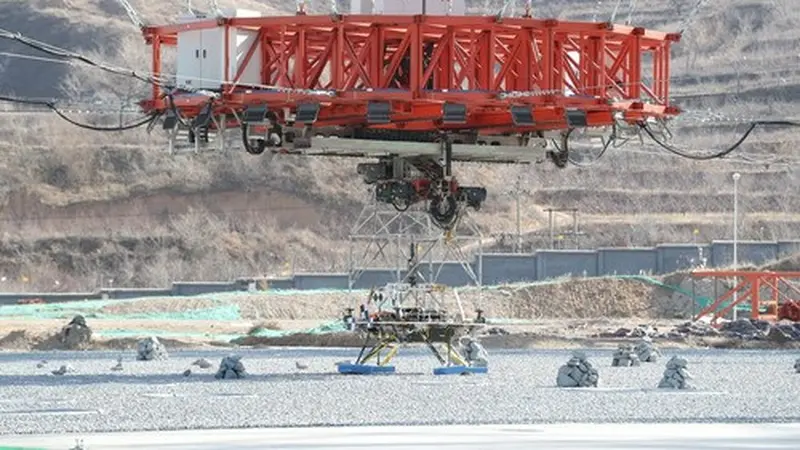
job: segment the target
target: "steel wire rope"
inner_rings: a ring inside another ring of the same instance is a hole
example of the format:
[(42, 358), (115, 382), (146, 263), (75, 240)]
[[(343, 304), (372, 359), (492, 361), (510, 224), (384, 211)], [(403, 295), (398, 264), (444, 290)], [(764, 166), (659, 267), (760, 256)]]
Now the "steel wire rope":
[(65, 114), (52, 102), (39, 100), (31, 100), (5, 96), (0, 96), (0, 101), (12, 103), (45, 106), (52, 110), (62, 119), (74, 126), (92, 131), (107, 132), (113, 132), (126, 131), (140, 127), (149, 124), (154, 123), (161, 114), (157, 113), (150, 114), (132, 123), (111, 127), (103, 127), (76, 121)]
[(726, 149), (703, 155), (693, 154), (676, 148), (662, 141), (650, 130), (649, 126), (643, 123), (639, 125), (652, 140), (661, 147), (669, 152), (682, 157), (690, 159), (703, 161), (722, 158), (733, 152), (745, 142), (754, 130), (760, 126), (800, 127), (800, 122), (784, 120), (763, 120), (761, 121), (755, 121), (750, 123), (748, 128), (742, 136), (733, 144)]

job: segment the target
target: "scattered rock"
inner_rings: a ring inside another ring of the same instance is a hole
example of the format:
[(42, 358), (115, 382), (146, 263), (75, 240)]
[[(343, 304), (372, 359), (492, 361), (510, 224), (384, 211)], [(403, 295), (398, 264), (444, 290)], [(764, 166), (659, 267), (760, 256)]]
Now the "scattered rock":
[(612, 357), (612, 367), (626, 367), (639, 366), (640, 362), (639, 358), (632, 345), (628, 344), (620, 344), (618, 348), (614, 353)]
[(658, 330), (650, 325), (641, 325), (634, 328), (628, 335), (628, 337), (634, 337), (638, 338), (649, 337), (654, 336), (658, 334)]
[(661, 355), (659, 350), (653, 345), (652, 341), (649, 337), (645, 337), (640, 341), (639, 341), (633, 349), (637, 356), (640, 362), (656, 362)]
[(295, 367), (299, 370), (304, 370), (308, 369), (309, 366), (307, 364), (296, 361), (295, 363)]
[(484, 333), (488, 335), (507, 335), (511, 333), (507, 330), (502, 328), (496, 327), (492, 327), (485, 331)]
[(459, 340), (459, 353), (469, 365), (471, 367), (488, 367), (488, 353), (484, 347), (478, 342), (478, 340), (471, 336), (462, 336)]
[(659, 388), (680, 389), (694, 389), (689, 383), (689, 381), (692, 377), (687, 369), (688, 362), (686, 359), (675, 356), (666, 363), (666, 369), (658, 386)]
[(137, 347), (137, 360), (161, 360), (168, 359), (168, 354), (164, 345), (155, 337), (149, 337), (138, 342)]
[(39, 362), (36, 367), (38, 368), (42, 368), (46, 366), (49, 363), (45, 360), (43, 360)]
[(559, 369), (556, 382), (559, 387), (597, 387), (599, 379), (598, 371), (594, 368), (588, 360), (584, 352), (574, 352), (572, 358), (563, 366)]
[(246, 375), (246, 371), (244, 366), (241, 361), (241, 356), (237, 355), (230, 355), (223, 358), (216, 374), (215, 373), (215, 378), (220, 379), (234, 379), (244, 378)]
[(191, 369), (187, 369), (183, 372), (183, 376), (185, 377), (189, 377), (192, 373)]
[(211, 367), (212, 365), (210, 362), (203, 358), (201, 358), (192, 363), (193, 366), (197, 366), (202, 369), (207, 369)]
[(60, 368), (51, 372), (53, 375), (57, 375), (59, 376), (74, 372), (74, 370), (71, 366), (67, 365), (62, 365)]
[(123, 369), (122, 361), (122, 357), (119, 357), (117, 361), (117, 364), (109, 369), (112, 371), (122, 371)]
[(92, 331), (87, 325), (84, 317), (80, 315), (76, 315), (65, 327), (63, 327), (59, 335), (59, 340), (67, 350), (79, 350), (86, 349), (91, 341)]
[(687, 322), (674, 328), (667, 334), (676, 334), (684, 337), (687, 336), (694, 336), (707, 337), (718, 336), (721, 334), (708, 323), (703, 321), (694, 321), (692, 322)]

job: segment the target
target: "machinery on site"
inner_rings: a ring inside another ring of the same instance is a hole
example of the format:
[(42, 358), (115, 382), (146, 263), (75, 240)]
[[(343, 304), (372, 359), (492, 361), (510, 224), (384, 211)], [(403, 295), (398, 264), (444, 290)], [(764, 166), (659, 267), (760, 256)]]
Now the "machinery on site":
[(163, 127), (169, 137), (171, 152), (187, 146), (194, 152), (207, 148), (223, 150), (236, 140), (249, 154), (283, 154), (375, 158), (378, 162), (358, 164), (357, 169), (378, 200), (402, 211), (415, 204), (423, 204), (438, 227), (449, 229), (462, 211), (480, 208), (487, 198), (486, 188), (461, 185), (453, 172), (453, 162), (536, 163), (548, 160), (560, 168), (567, 166), (571, 143), (582, 136), (598, 136), (606, 143), (643, 123), (660, 124), (680, 112), (669, 104), (669, 63), (671, 46), (680, 35), (606, 23), (572, 22), (538, 18), (467, 15), (464, 0), (419, 0), (399, 2), (365, 0), (352, 2), (350, 14), (311, 15), (299, 1), (296, 15), (263, 17), (256, 11), (219, 10), (205, 16), (190, 13), (172, 25), (141, 26), (146, 41), (152, 48), (152, 73), (161, 78), (166, 50), (177, 49), (175, 83), (169, 90), (154, 84), (152, 96), (140, 103), (145, 112), (164, 113)]
[[(419, 266), (412, 243), (411, 256), (408, 262), (408, 276), (400, 283), (389, 283), (378, 289), (373, 289), (354, 315), (354, 308), (348, 308), (343, 318), (346, 328), (363, 334), (364, 342), (355, 363), (338, 365), (339, 372), (349, 374), (380, 373), (394, 373), (395, 367), (389, 364), (403, 344), (420, 342), (425, 344), (442, 366), (433, 370), (435, 374), (463, 374), (487, 372), (488, 357), (485, 350), (473, 336), (487, 324), (479, 309), (474, 320), (467, 319), (462, 302), (456, 290), (450, 290), (446, 286), (425, 281), (418, 272)], [(376, 360), (374, 365), (364, 364), (372, 360)], [(452, 294), (453, 299), (449, 301), (447, 293)], [(453, 314), (453, 306), (458, 313)]]
[[(351, 242), (365, 243), (365, 264), (357, 267), (351, 250), (349, 289), (374, 288), (356, 313), (354, 308), (343, 317), (350, 329), (364, 333), (365, 343), (354, 364), (340, 365), (340, 373), (392, 372), (389, 362), (404, 342), (425, 342), (443, 366), (434, 373), (486, 372), (486, 353), (473, 336), (486, 322), (483, 315), (468, 320), (456, 292), (443, 287), (439, 276), (453, 276), (457, 268), (480, 293), (482, 266), (480, 228), (469, 218), (469, 212), (480, 209), (489, 198), (485, 187), (462, 184), (454, 172), (454, 163), (469, 162), (516, 164), (553, 163), (558, 169), (568, 166), (571, 151), (587, 139), (604, 150), (616, 139), (640, 133), (643, 126), (666, 129), (666, 122), (680, 113), (670, 102), (670, 49), (681, 35), (603, 22), (581, 22), (534, 18), (529, 0), (523, 17), (467, 14), (465, 0), (353, 0), (349, 14), (339, 12), (335, 1), (329, 14), (310, 14), (301, 0), (294, 15), (266, 17), (253, 11), (214, 9), (206, 15), (193, 11), (171, 25), (144, 25), (129, 6), (128, 12), (152, 50), (152, 95), (139, 103), (144, 112), (160, 116), (172, 152), (226, 151), (239, 146), (252, 155), (286, 155), (372, 159), (355, 163), (370, 196), (351, 234)], [(387, 248), (395, 248), (396, 278), (370, 280), (369, 268), (377, 255), (385, 255)], [(175, 52), (175, 74), (164, 74), (168, 52)], [(466, 260), (465, 249), (479, 252), (475, 263)], [(448, 264), (424, 262), (435, 253)]]

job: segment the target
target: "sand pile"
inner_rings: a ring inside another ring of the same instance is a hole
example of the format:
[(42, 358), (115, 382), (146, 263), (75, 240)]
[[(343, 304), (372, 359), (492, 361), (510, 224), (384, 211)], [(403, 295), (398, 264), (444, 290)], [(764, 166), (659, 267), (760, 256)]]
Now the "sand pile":
[(487, 315), (491, 318), (495, 316), (532, 319), (553, 317), (558, 318), (635, 317), (651, 317), (653, 309), (652, 295), (654, 290), (652, 286), (636, 280), (603, 278), (571, 280), (548, 284), (512, 287), (495, 294), (497, 301), (486, 302)]

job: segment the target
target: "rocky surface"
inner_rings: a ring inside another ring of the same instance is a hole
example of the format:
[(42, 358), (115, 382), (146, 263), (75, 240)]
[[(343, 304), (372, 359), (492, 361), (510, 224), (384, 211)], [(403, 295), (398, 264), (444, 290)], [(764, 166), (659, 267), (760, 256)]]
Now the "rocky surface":
[(169, 358), (168, 353), (165, 346), (159, 341), (157, 337), (148, 337), (138, 342), (137, 347), (137, 359), (142, 361), (159, 360), (164, 360)]
[[(396, 376), (346, 376), (338, 374), (334, 362), (356, 357), (359, 349), (280, 349), (240, 350), (249, 372), (245, 379), (222, 382), (214, 379), (214, 371), (197, 369), (186, 379), (181, 373), (199, 357), (218, 363), (230, 350), (171, 352), (170, 359), (157, 364), (129, 363), (121, 374), (109, 372), (119, 353), (57, 352), (49, 355), (4, 353), (0, 389), (0, 435), (30, 433), (74, 433), (82, 436), (97, 431), (107, 432), (149, 429), (169, 430), (175, 429), (403, 424), (433, 425), (446, 424), (504, 424), (636, 422), (796, 422), (798, 406), (790, 397), (800, 386), (800, 376), (790, 369), (800, 353), (702, 350), (670, 350), (694, 363), (690, 372), (705, 385), (695, 391), (656, 389), (665, 367), (661, 364), (643, 364), (635, 369), (604, 370), (602, 387), (587, 389), (556, 388), (553, 375), (570, 356), (569, 351), (531, 350), (492, 353), (492, 375), (476, 377), (434, 377), (431, 372), (438, 365), (427, 350), (418, 346), (402, 350), (396, 361)], [(50, 370), (66, 363), (74, 366), (77, 375), (51, 376)], [(586, 350), (590, 361), (608, 360), (609, 350)], [(298, 373), (294, 365), (296, 360), (312, 362), (310, 371)], [(48, 368), (36, 369), (35, 363), (44, 358), (49, 360)], [(73, 441), (68, 440), (53, 448), (68, 448)], [(791, 441), (785, 441), (782, 448), (792, 448)]]
[(659, 388), (680, 389), (694, 389), (689, 382), (692, 378), (691, 374), (687, 371), (688, 362), (685, 358), (674, 356), (667, 363), (663, 376), (658, 386)]
[(597, 387), (599, 380), (599, 373), (588, 360), (587, 355), (583, 352), (577, 351), (572, 353), (572, 358), (564, 365), (558, 371), (556, 382), (558, 387)]

